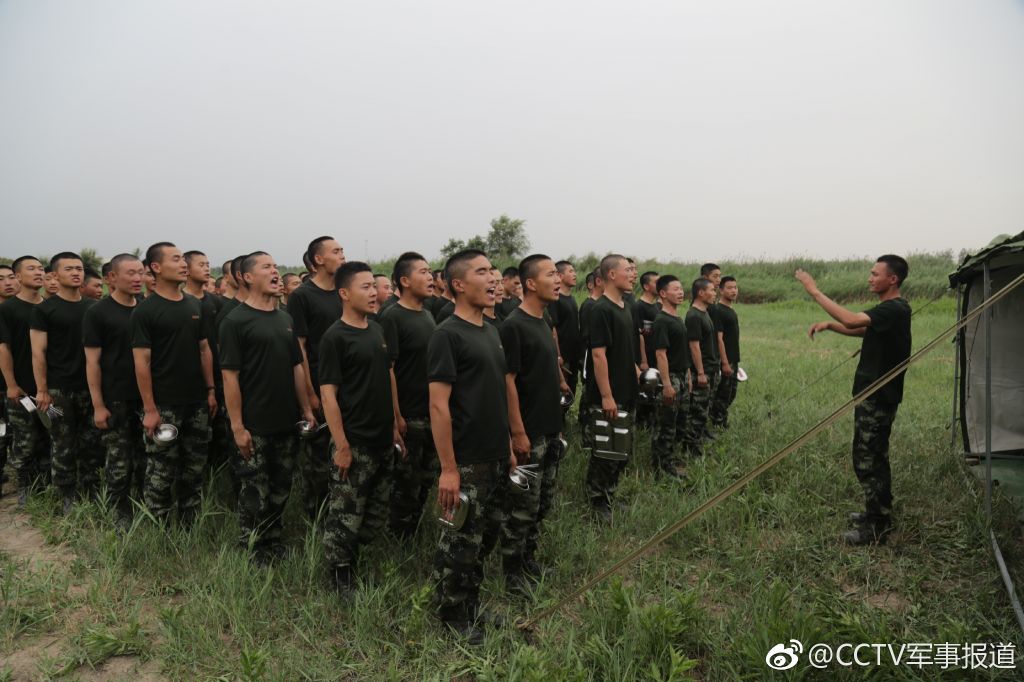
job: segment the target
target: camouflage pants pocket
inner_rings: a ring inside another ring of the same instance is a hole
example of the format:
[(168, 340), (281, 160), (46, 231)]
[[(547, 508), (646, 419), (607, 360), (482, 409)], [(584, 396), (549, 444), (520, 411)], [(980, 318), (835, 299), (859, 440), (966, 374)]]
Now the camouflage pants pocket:
[(689, 396), (685, 428), (685, 442), (691, 446), (699, 446), (708, 423), (710, 405), (718, 384), (718, 374), (707, 374), (708, 384), (701, 388), (694, 378), (693, 389)]
[(28, 488), (34, 484), (48, 485), (50, 479), (51, 459), (50, 455), (51, 443), (49, 433), (34, 414), (28, 413), (19, 402), (7, 399), (8, 423), (12, 433), (11, 448), (9, 462), (15, 473), (18, 490)]
[(673, 373), (668, 376), (672, 386), (676, 393), (676, 399), (670, 404), (666, 404), (663, 399), (659, 399), (658, 408), (658, 418), (656, 434), (652, 446), (652, 458), (655, 466), (669, 468), (673, 466), (675, 458), (674, 450), (683, 436), (686, 422), (687, 396), (685, 378), (678, 374)]
[(94, 493), (99, 483), (99, 472), (103, 465), (103, 453), (98, 431), (93, 421), (93, 411), (88, 391), (71, 391), (54, 389), (50, 391), (54, 406), (62, 411), (63, 415), (52, 420), (51, 433), (53, 445), (52, 450), (51, 470), (53, 483), (65, 496), (74, 494), (78, 487)]
[(551, 508), (557, 476), (562, 445), (557, 435), (536, 437), (531, 443), (529, 464), (536, 465), (537, 478), (530, 478), (528, 491), (519, 491), (509, 486), (506, 496), (507, 501), (501, 535), (501, 552), (507, 573), (520, 569), (524, 560), (532, 558), (537, 548), (540, 527)]
[(111, 413), (107, 429), (100, 431), (102, 444), (106, 455), (105, 475), (108, 492), (111, 502), (122, 515), (131, 512), (131, 498), (138, 495), (141, 488), (135, 484), (141, 477), (145, 463), (141, 421), (139, 415), (142, 407), (138, 402), (121, 402), (109, 403), (108, 408)]
[(328, 429), (323, 429), (315, 438), (301, 440), (299, 458), (299, 477), (302, 483), (302, 498), (304, 510), (310, 519), (315, 519), (325, 507), (328, 495), (331, 478), (331, 472), (335, 467), (331, 464), (330, 447), (330, 435)]
[(728, 427), (728, 415), (729, 409), (736, 397), (737, 393), (738, 382), (735, 373), (731, 376), (720, 375), (719, 384), (714, 394), (709, 412), (709, 418), (713, 424), (724, 428)]
[(325, 557), (329, 567), (350, 566), (355, 563), (359, 545), (370, 543), (387, 523), (391, 489), (391, 476), (393, 465), (393, 448), (390, 444), (387, 448), (371, 448), (352, 446), (352, 462), (345, 479), (341, 478), (339, 469), (331, 463), (330, 494), (324, 534)]

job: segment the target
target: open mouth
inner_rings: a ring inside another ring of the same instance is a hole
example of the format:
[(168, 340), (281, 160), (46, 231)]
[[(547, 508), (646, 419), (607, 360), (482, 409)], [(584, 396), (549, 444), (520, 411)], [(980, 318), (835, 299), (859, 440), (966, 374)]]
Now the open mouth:
[(271, 284), (275, 285), (275, 286), (279, 284), (279, 277), (275, 276), (270, 279)]

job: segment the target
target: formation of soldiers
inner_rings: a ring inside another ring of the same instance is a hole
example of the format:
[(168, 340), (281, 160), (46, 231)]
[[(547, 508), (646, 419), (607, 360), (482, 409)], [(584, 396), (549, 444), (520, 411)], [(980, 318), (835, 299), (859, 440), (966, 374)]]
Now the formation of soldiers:
[[(0, 268), (0, 362), (6, 395), (4, 458), (8, 452), (19, 504), (51, 485), (68, 514), (80, 499), (97, 497), (102, 481), (120, 527), (129, 525), (139, 504), (157, 519), (189, 528), (196, 520), (205, 479), (218, 470), (229, 477), (228, 497), (238, 510), (240, 545), (259, 565), (283, 556), (282, 514), (296, 479), (305, 512), (322, 529), (330, 584), (345, 596), (357, 588), (358, 551), (387, 529), (399, 541), (413, 537), (424, 518), (444, 522), (433, 568), (438, 616), (451, 630), (477, 643), (490, 616), (480, 610), (479, 591), (486, 555), (498, 548), (508, 588), (527, 597), (544, 572), (537, 555), (542, 522), (552, 506), (560, 460), (565, 456), (566, 407), (582, 383), (578, 417), (587, 443), (592, 419), (627, 412), (655, 431), (653, 458), (657, 474), (683, 480), (686, 458), (702, 456), (715, 428), (727, 428), (739, 359), (736, 280), (709, 263), (688, 288), (674, 275), (642, 274), (640, 299), (633, 299), (638, 274), (634, 260), (611, 253), (584, 279), (589, 296), (578, 307), (574, 264), (535, 254), (500, 272), (482, 251), (462, 250), (436, 271), (420, 253), (402, 253), (387, 276), (362, 263), (346, 261), (342, 246), (330, 236), (313, 239), (303, 256), (306, 273), (281, 273), (272, 256), (260, 250), (226, 261), (215, 280), (206, 254), (164, 242), (152, 245), (143, 257), (117, 254), (96, 274), (73, 252), (58, 253), (46, 264), (28, 255)], [(585, 483), (596, 521), (611, 522), (613, 495), (625, 462), (591, 457)], [(642, 405), (639, 378), (652, 367), (661, 374), (660, 394)], [(509, 473), (525, 476), (526, 485), (512, 485)], [(427, 503), (436, 484), (437, 506)]]

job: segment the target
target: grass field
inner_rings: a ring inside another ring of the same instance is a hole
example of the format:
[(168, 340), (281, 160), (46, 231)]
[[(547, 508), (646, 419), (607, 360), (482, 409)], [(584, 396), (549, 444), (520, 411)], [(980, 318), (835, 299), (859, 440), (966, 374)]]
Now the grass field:
[[(847, 513), (862, 501), (848, 456), (852, 420), (848, 417), (637, 563), (525, 636), (511, 628), (494, 633), (480, 650), (465, 650), (442, 636), (431, 616), (428, 577), (437, 528), (426, 522), (412, 545), (399, 547), (382, 538), (364, 557), (362, 590), (352, 605), (344, 605), (325, 589), (320, 542), (290, 506), (293, 554), (269, 570), (251, 567), (235, 546), (235, 515), (209, 502), (197, 530), (188, 535), (162, 532), (144, 521), (120, 536), (101, 506), (83, 506), (68, 519), (55, 517), (55, 499), (33, 501), (22, 535), (30, 545), (34, 527), (51, 546), (9, 551), (0, 563), (0, 679), (66, 676), (71, 679), (339, 679), (592, 680), (767, 679), (765, 653), (778, 642), (1018, 642), (1018, 629), (987, 543), (981, 492), (949, 444), (953, 346), (943, 346), (911, 370), (891, 445), (898, 528), (886, 547), (848, 549), (837, 542)], [(733, 428), (715, 444), (710, 456), (689, 466), (689, 483), (654, 482), (645, 441), (624, 476), (611, 528), (589, 521), (582, 489), (585, 460), (574, 436), (561, 473), (556, 509), (545, 530), (541, 559), (553, 568), (530, 603), (506, 597), (497, 562), (489, 562), (483, 600), (513, 619), (551, 602), (724, 487), (847, 399), (855, 363), (849, 362), (823, 382), (807, 386), (855, 350), (856, 341), (828, 334), (810, 343), (805, 328), (822, 316), (806, 301), (739, 307), (743, 333), (743, 366), (749, 374), (732, 413)], [(914, 318), (915, 348), (922, 345), (954, 320), (953, 303), (943, 298)], [(997, 530), (1014, 570), (1024, 566), (1020, 532), (1008, 503), (997, 499)], [(866, 671), (832, 668), (826, 674), (800, 665), (778, 679), (860, 679)], [(939, 669), (888, 668), (876, 671), (882, 680), (940, 678)], [(975, 679), (1019, 679), (1015, 673), (973, 672)], [(955, 671), (941, 678), (972, 678), (971, 672)], [(12, 501), (1, 501), (9, 517)]]

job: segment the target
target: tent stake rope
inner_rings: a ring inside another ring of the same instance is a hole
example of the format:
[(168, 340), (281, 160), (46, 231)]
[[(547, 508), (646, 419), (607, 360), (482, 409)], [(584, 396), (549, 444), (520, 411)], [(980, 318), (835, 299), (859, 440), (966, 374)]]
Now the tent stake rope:
[(759, 476), (775, 466), (794, 451), (840, 419), (865, 400), (873, 395), (950, 336), (960, 330), (1024, 282), (1024, 274), (1021, 274), (966, 315), (833, 412), (731, 484), (626, 555), (585, 582), (579, 587), (552, 605), (527, 619), (517, 622), (517, 627), (522, 630), (530, 630), (539, 622), (551, 616), (579, 598), (609, 577), (649, 552), (673, 535), (733, 495)]

